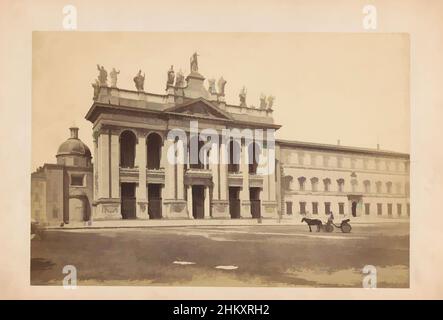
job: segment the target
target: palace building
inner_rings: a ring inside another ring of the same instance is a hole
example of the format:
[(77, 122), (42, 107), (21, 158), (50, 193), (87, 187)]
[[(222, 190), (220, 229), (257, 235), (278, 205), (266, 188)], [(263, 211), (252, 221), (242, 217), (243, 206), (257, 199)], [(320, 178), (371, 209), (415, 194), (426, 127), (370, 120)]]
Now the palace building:
[[(273, 132), (281, 127), (273, 121), (273, 97), (261, 97), (259, 108), (247, 105), (245, 88), (239, 95), (239, 105), (228, 104), (224, 97), (226, 81), (209, 79), (207, 87), (203, 76), (199, 73), (197, 57), (195, 53), (191, 58), (191, 71), (187, 77), (171, 68), (167, 74), (166, 89), (163, 95), (144, 91), (144, 76), (141, 71), (134, 77), (136, 91), (118, 88), (115, 68), (110, 72), (111, 84), (107, 83), (107, 71), (102, 67), (98, 67), (100, 74), (94, 85), (93, 103), (85, 118), (92, 123), (93, 141), (93, 165), (88, 147), (78, 139), (78, 129), (71, 127), (71, 137), (60, 146), (57, 155), (57, 164), (47, 164), (32, 174), (31, 198), (33, 219), (50, 224), (77, 221), (129, 219), (221, 219), (254, 218), (273, 219), (290, 218), (299, 219), (300, 215), (316, 217), (326, 221), (326, 214), (332, 212), (337, 216), (356, 218), (363, 217), (409, 218), (409, 155), (385, 150), (360, 148), (282, 140), (273, 140)], [(236, 132), (252, 132), (252, 137), (236, 136)]]

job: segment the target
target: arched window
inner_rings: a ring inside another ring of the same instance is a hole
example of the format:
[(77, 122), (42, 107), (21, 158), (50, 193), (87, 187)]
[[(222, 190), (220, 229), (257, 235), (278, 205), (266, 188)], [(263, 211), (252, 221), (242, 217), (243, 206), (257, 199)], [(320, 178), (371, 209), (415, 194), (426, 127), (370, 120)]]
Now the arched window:
[(330, 191), (330, 189), (331, 179), (327, 178), (325, 178), (324, 180), (323, 178), (324, 187), (324, 191), (326, 192)]
[(249, 144), (248, 149), (249, 174), (256, 174), (259, 161), (259, 156), (261, 151), (259, 145), (254, 142)]
[(371, 184), (369, 180), (365, 180), (363, 183), (364, 185), (364, 189), (365, 193), (370, 193), (371, 191)]
[(386, 183), (386, 192), (389, 194), (393, 193), (392, 192), (392, 181), (391, 183), (390, 181)]
[(238, 173), (239, 171), (240, 155), (241, 151), (241, 147), (239, 142), (232, 139), (231, 140), (229, 144), (229, 157), (228, 172), (233, 173)]
[(150, 169), (160, 169), (161, 155), (162, 143), (162, 139), (160, 135), (156, 133), (152, 133), (148, 135), (147, 142), (147, 168)]
[(338, 190), (340, 192), (344, 192), (344, 183), (345, 183), (344, 179), (341, 178), (337, 180)]
[(398, 182), (394, 185), (396, 185), (396, 192), (397, 194), (401, 194), (402, 192), (401, 188), (402, 186), (400, 182)]
[(311, 181), (311, 190), (315, 192), (316, 190), (317, 192), (318, 186), (318, 180), (320, 180), (316, 177), (314, 177), (310, 179)]
[(135, 147), (137, 138), (133, 132), (129, 130), (126, 130), (121, 133), (120, 138), (120, 166), (123, 168), (132, 168), (134, 167), (135, 157)]
[(292, 176), (284, 176), (283, 179), (284, 190), (288, 191), (292, 190), (292, 186), (293, 178)]
[(299, 177), (298, 179), (299, 185), (299, 189), (300, 191), (304, 191), (305, 189), (305, 184), (306, 178), (304, 177)]
[(377, 181), (376, 184), (376, 191), (377, 193), (381, 193), (382, 192), (381, 188), (382, 190), (382, 185), (381, 181)]

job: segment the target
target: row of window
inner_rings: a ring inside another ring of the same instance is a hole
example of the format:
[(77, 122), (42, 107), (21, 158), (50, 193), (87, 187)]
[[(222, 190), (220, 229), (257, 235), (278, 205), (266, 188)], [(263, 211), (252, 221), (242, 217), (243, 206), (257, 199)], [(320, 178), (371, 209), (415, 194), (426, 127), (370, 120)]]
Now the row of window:
[[(293, 215), (293, 203), (289, 200), (286, 204), (286, 215)], [(303, 215), (307, 214), (306, 205), (308, 204), (305, 202), (299, 202), (299, 213)], [(312, 202), (312, 214), (319, 214), (319, 202)], [(324, 213), (327, 214), (331, 213), (331, 202), (324, 202), (323, 207), (324, 205)], [(338, 202), (339, 209), (338, 213), (344, 215), (345, 213), (345, 202)], [(364, 203), (364, 211), (365, 215), (369, 215), (371, 211), (371, 203)], [(400, 203), (396, 203), (396, 212), (399, 216), (403, 214), (403, 205)], [(377, 203), (376, 206), (377, 211), (377, 215), (383, 215), (383, 203)], [(393, 204), (388, 202), (387, 207), (387, 213), (389, 216), (393, 215)], [(410, 214), (410, 206), (408, 203), (406, 206), (406, 210), (408, 217)]]
[[(395, 190), (393, 190), (393, 183), (390, 181), (384, 183), (380, 181), (375, 181), (375, 190), (373, 188), (371, 181), (367, 180), (363, 180), (363, 189), (359, 188), (359, 183), (357, 179), (351, 179), (350, 183), (352, 192), (359, 192), (360, 190), (366, 193), (376, 192), (377, 193), (382, 193), (384, 192), (390, 194), (394, 193), (399, 194), (404, 194), (409, 195), (409, 183), (403, 184), (399, 182), (395, 183)], [(293, 185), (293, 176), (284, 176), (284, 187), (286, 191), (294, 190)], [(311, 188), (310, 191), (319, 191), (319, 185), (320, 183), (318, 177), (314, 177), (309, 179)], [(305, 191), (306, 189), (307, 179), (304, 177), (297, 178), (298, 186), (298, 191)], [(332, 182), (330, 178), (325, 178), (322, 182), (322, 190), (326, 192), (330, 191)], [(345, 180), (341, 178), (336, 180), (338, 192), (344, 192)]]
[[(342, 156), (320, 155), (314, 154), (306, 154), (303, 152), (297, 152), (297, 164), (302, 165), (320, 166), (327, 167), (334, 166), (340, 168), (363, 169), (368, 170), (372, 169), (375, 170), (398, 171), (409, 172), (409, 163), (405, 161), (386, 160), (378, 159), (379, 158), (372, 159), (364, 158), (360, 159), (356, 158), (352, 158)], [(308, 159), (307, 155), (310, 157)]]

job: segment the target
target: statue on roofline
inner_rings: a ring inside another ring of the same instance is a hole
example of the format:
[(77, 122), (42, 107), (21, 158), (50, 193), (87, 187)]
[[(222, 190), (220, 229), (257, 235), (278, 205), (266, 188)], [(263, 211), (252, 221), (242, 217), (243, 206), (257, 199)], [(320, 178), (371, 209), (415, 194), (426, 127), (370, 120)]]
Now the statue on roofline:
[(144, 91), (144, 86), (145, 74), (141, 75), (141, 70), (139, 70), (138, 74), (133, 78), (137, 91)]
[(208, 80), (209, 86), (208, 90), (209, 92), (209, 93), (213, 94), (217, 94), (216, 88), (215, 85), (215, 79), (210, 79)]
[(260, 109), (264, 110), (265, 108), (266, 110), (267, 104), (266, 99), (266, 95), (262, 93), (260, 96)]
[(93, 96), (93, 100), (97, 100), (99, 95), (100, 89), (100, 81), (97, 79), (95, 79), (95, 83), (92, 83), (92, 86), (94, 90)]
[(176, 76), (175, 85), (175, 86), (180, 88), (184, 87), (184, 76), (182, 70), (180, 69)]
[(271, 95), (269, 97), (268, 95), (267, 102), (268, 100), (267, 110), (272, 110), (273, 105), (274, 103), (275, 97)]
[(175, 73), (173, 69), (173, 65), (171, 65), (171, 66), (167, 73), (167, 85), (173, 86), (174, 84)]
[(107, 72), (104, 68), (104, 66), (99, 66), (101, 65), (97, 64), (97, 68), (99, 72), (98, 79), (101, 87), (102, 86), (107, 86)]
[(247, 91), (245, 87), (244, 85), (239, 95), (240, 101), (240, 105), (242, 106), (246, 106), (246, 97)]
[(117, 87), (117, 79), (119, 72), (120, 74), (120, 70), (118, 71), (117, 72), (115, 68), (114, 67), (110, 73), (111, 83), (111, 87), (113, 87), (113, 88)]
[(198, 58), (197, 60), (198, 54), (196, 52), (191, 56), (190, 60), (190, 64), (191, 72), (194, 73), (198, 73)]
[(224, 96), (225, 94), (225, 86), (227, 81), (222, 78), (224, 77), (220, 77), (220, 80), (219, 78), (217, 85), (218, 83), (218, 95), (220, 96)]

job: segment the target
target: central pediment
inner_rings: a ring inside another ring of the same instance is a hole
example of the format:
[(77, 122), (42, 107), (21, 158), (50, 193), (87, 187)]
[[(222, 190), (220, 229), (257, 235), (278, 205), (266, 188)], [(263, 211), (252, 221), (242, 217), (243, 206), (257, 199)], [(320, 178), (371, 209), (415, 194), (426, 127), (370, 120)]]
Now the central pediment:
[(202, 98), (198, 98), (176, 106), (166, 109), (165, 112), (170, 113), (187, 115), (210, 119), (229, 120), (234, 120), (228, 113), (214, 105), (213, 103)]

